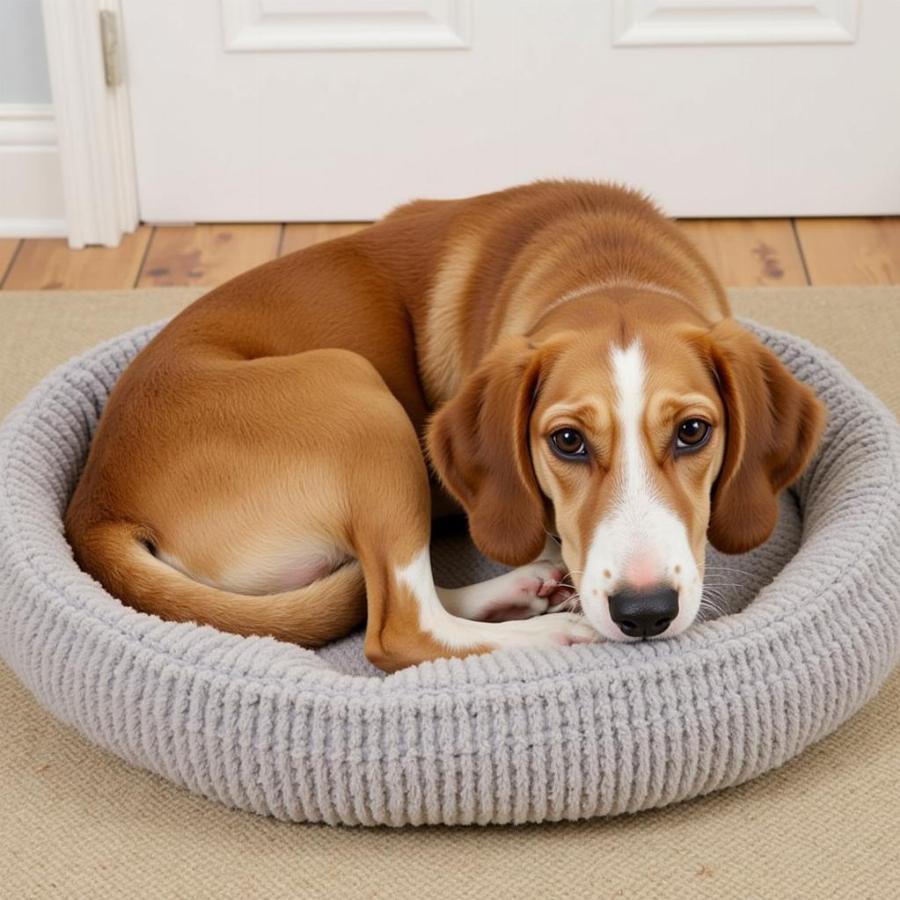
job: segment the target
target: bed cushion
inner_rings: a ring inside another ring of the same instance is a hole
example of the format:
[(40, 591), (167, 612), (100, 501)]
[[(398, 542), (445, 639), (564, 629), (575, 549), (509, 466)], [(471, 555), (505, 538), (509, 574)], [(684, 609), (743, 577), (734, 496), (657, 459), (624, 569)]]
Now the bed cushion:
[[(192, 624), (165, 622), (123, 606), (76, 566), (62, 531), (62, 514), (84, 461), (93, 429), (117, 376), (161, 326), (152, 326), (111, 341), (50, 374), (6, 422), (0, 434), (0, 653), (44, 707), (90, 739), (128, 761), (225, 804), (289, 820), (352, 824), (515, 823), (609, 815), (659, 806), (740, 783), (784, 762), (839, 726), (875, 692), (899, 657), (900, 629), (900, 430), (886, 409), (827, 354), (781, 332), (751, 326), (797, 376), (814, 386), (829, 408), (829, 424), (820, 452), (797, 486), (783, 496), (778, 530), (768, 544), (739, 558), (710, 553), (704, 619), (677, 639), (639, 644), (602, 644), (545, 650), (519, 650), (425, 664), (387, 676), (367, 664), (357, 634), (315, 653), (267, 638), (243, 638)], [(499, 568), (480, 557), (462, 533), (448, 533), (435, 541), (434, 562), (438, 582), (450, 586), (490, 576)]]

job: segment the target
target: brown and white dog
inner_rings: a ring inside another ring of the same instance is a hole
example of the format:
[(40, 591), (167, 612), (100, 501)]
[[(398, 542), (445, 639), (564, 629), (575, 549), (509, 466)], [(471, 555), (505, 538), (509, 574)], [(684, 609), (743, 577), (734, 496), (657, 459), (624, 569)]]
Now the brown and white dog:
[[(461, 656), (500, 648), (677, 635), (691, 625), (701, 602), (706, 537), (724, 552), (744, 552), (767, 539), (777, 519), (777, 494), (800, 474), (816, 446), (824, 419), (821, 403), (760, 343), (732, 320), (722, 287), (694, 247), (642, 195), (616, 187), (583, 182), (544, 182), (470, 199), (412, 202), (365, 231), (275, 260), (215, 289), (175, 318), (129, 366), (109, 398), (67, 515), (67, 533), (79, 563), (117, 597), (148, 613), (317, 647), (366, 622), (365, 651), (374, 664), (389, 670), (444, 656)], [(423, 443), (441, 482), (466, 511), (473, 540), (485, 554), (519, 568), (491, 581), (452, 591), (435, 587), (429, 559), (432, 495)], [(563, 565), (575, 583), (583, 612), (540, 615), (561, 600)]]

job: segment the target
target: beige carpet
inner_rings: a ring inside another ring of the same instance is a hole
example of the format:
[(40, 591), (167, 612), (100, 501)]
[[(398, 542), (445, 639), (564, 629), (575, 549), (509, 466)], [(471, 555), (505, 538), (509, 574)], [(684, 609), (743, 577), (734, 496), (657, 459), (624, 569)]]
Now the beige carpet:
[[(836, 734), (780, 770), (741, 787), (675, 807), (614, 820), (505, 829), (354, 830), (284, 824), (228, 810), (130, 767), (95, 748), (42, 712), (5, 666), (0, 665), (0, 896), (12, 898), (59, 896), (99, 898), (352, 897), (592, 898), (900, 898), (900, 671), (896, 671), (878, 697)], [(186, 289), (101, 293), (0, 293), (0, 413), (4, 413), (50, 368), (108, 336), (173, 313), (200, 292)], [(733, 293), (737, 312), (808, 337), (832, 352), (900, 414), (900, 287), (895, 288), (746, 290)]]

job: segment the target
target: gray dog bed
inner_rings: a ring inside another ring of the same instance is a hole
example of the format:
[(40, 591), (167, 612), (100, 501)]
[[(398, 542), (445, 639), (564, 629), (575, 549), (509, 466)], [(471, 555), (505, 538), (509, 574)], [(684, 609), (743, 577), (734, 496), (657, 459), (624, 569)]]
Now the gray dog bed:
[[(222, 803), (289, 820), (353, 824), (514, 823), (608, 815), (659, 806), (739, 783), (781, 764), (839, 726), (876, 691), (899, 656), (900, 629), (900, 433), (889, 413), (830, 357), (795, 338), (763, 328), (757, 332), (798, 376), (816, 387), (830, 411), (829, 429), (818, 457), (793, 492), (784, 496), (778, 532), (765, 546), (740, 558), (711, 554), (706, 619), (675, 640), (636, 645), (606, 644), (538, 651), (523, 650), (427, 664), (386, 677), (367, 665), (357, 635), (316, 653), (270, 639), (237, 637), (194, 625), (170, 623), (127, 609), (76, 567), (64, 538), (61, 518), (103, 405), (119, 373), (157, 330), (151, 327), (117, 339), (58, 369), (11, 416), (0, 434), (0, 653), (47, 710), (125, 760)], [(495, 572), (458, 533), (435, 540), (437, 580), (451, 586)]]

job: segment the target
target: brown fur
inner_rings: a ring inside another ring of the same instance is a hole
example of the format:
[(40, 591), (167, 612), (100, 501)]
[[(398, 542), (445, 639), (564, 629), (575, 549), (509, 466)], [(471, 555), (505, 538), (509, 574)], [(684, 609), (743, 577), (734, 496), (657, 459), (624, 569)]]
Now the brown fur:
[[(580, 484), (547, 457), (538, 419), (554, 403), (596, 397), (609, 390), (600, 349), (633, 330), (652, 348), (654, 373), (704, 396), (727, 425), (704, 466), (660, 474), (661, 486), (692, 526), (693, 541), (701, 547), (709, 514), (711, 541), (730, 552), (764, 541), (774, 524), (776, 494), (802, 471), (822, 430), (822, 406), (755, 339), (731, 322), (722, 288), (693, 246), (639, 194), (611, 186), (577, 182), (545, 182), (461, 201), (416, 201), (364, 231), (275, 260), (215, 289), (175, 318), (130, 365), (110, 396), (66, 517), (67, 534), (80, 564), (125, 602), (166, 619), (202, 621), (238, 633), (264, 633), (311, 646), (342, 636), (368, 615), (366, 652), (386, 670), (454, 652), (421, 629), (416, 600), (395, 576), (429, 540), (431, 493), (421, 443), (427, 439), (434, 468), (467, 513), (477, 545), (504, 562), (525, 563), (540, 553), (545, 530), (563, 522), (576, 555), (586, 524), (604, 503), (602, 479)], [(598, 288), (561, 303), (559, 299), (588, 285)], [(554, 368), (572, 370), (566, 381), (550, 377)], [(304, 563), (295, 574), (289, 566), (293, 554)], [(464, 652), (490, 650), (489, 642)]]

